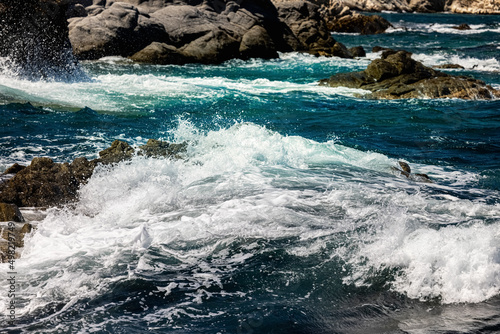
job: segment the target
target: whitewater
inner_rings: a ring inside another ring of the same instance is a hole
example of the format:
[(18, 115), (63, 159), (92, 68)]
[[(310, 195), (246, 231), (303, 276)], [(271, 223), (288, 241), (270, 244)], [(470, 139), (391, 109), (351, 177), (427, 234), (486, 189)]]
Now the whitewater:
[[(500, 52), (500, 20), (494, 16), (384, 14), (396, 27), (380, 37), (343, 34), (333, 37), (349, 46), (362, 45), (368, 52), (367, 58), (351, 60), (290, 53), (273, 60), (232, 60), (219, 65), (152, 66), (136, 64), (124, 58), (110, 57), (81, 63), (86, 78), (69, 82), (23, 80), (3, 67), (0, 78), (0, 173), (14, 163), (29, 164), (34, 157), (47, 156), (61, 163), (83, 156), (94, 159), (117, 138), (137, 147), (151, 138), (188, 145), (178, 159), (136, 157), (113, 166), (99, 166), (79, 192), (79, 202), (60, 208), (21, 208), (24, 216), (37, 226), (26, 238), (21, 258), (16, 260), (18, 287), (17, 324), (11, 325), (2, 319), (3, 331), (11, 333), (496, 333), (500, 327), (500, 101), (466, 101), (455, 99), (369, 100), (362, 97), (367, 91), (318, 86), (318, 81), (335, 73), (362, 70), (381, 53), (370, 52), (373, 45), (406, 49), (427, 66), (455, 63), (464, 66), (449, 73), (470, 75), (499, 88)], [(413, 173), (427, 174), (432, 183), (396, 172), (400, 160), (409, 163)], [(6, 291), (0, 290), (0, 314), (7, 314), (9, 299)], [(0, 282), (8, 280), (8, 264), (0, 264)], [(462, 32), (450, 27), (467, 21), (473, 30)]]

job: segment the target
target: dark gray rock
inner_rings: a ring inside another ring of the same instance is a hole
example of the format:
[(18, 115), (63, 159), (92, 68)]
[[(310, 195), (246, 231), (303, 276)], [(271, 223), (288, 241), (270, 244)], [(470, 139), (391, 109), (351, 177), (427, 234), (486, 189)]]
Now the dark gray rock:
[(348, 50), (354, 58), (355, 57), (366, 57), (366, 52), (362, 46), (356, 46), (358, 47), (353, 47), (348, 49)]
[(32, 0), (28, 1), (4, 0), (0, 3), (0, 56), (9, 58), (11, 69), (20, 76), (33, 80), (47, 79), (68, 81), (77, 79), (82, 80), (85, 76), (72, 53), (70, 42), (68, 38), (68, 30), (66, 18), (67, 1), (59, 0)]

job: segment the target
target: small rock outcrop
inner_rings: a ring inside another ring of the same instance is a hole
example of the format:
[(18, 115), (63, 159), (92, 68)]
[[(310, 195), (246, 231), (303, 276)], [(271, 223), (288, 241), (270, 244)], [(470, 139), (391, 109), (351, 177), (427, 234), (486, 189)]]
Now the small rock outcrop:
[(86, 183), (93, 173), (95, 168), (98, 164), (105, 164), (109, 165), (131, 159), (135, 154), (158, 158), (162, 157), (178, 159), (186, 149), (187, 143), (173, 144), (151, 139), (137, 151), (126, 142), (117, 140), (108, 148), (98, 153), (100, 158), (88, 161), (85, 157), (76, 158), (70, 163), (56, 163), (47, 157), (34, 158), (29, 166), (22, 168), (16, 167), (17, 173), (11, 178), (0, 184), (0, 222), (4, 214), (6, 220), (21, 221), (15, 207), (48, 207), (62, 205), (76, 201), (80, 186)]
[(83, 79), (84, 75), (72, 53), (68, 33), (67, 21), (65, 15), (67, 8), (68, 0), (32, 0), (28, 1), (8, 0), (2, 0), (0, 4), (0, 56), (8, 58), (9, 67), (14, 74), (32, 80), (48, 79), (69, 81), (77, 79)]
[(455, 76), (434, 70), (411, 58), (411, 53), (404, 51), (387, 50), (382, 53), (382, 57), (371, 62), (364, 71), (351, 73), (341, 73), (320, 81), (320, 85), (335, 87), (341, 86), (364, 89), (373, 92), (367, 97), (379, 99), (435, 98), (487, 99), (500, 98), (500, 91), (493, 88), (482, 81), (463, 76)]
[(11, 221), (16, 222), (24, 222), (24, 219), (19, 209), (15, 204), (1, 203), (0, 204), (0, 222), (7, 222)]
[(353, 13), (353, 14), (342, 16), (332, 19), (328, 21), (328, 26), (329, 30), (335, 32), (354, 33), (358, 33), (364, 35), (377, 34), (384, 33), (388, 28), (393, 27), (391, 23), (385, 19), (380, 16), (376, 15), (362, 15), (358, 13)]

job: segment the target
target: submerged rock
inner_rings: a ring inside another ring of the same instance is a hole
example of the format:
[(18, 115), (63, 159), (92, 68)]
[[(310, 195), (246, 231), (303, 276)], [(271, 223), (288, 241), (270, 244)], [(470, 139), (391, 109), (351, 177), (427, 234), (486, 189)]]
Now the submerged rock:
[(434, 70), (411, 58), (411, 53), (405, 51), (385, 50), (380, 59), (373, 60), (363, 72), (341, 73), (320, 81), (320, 85), (335, 87), (343, 86), (351, 88), (358, 88), (372, 91), (367, 97), (379, 99), (435, 98), (487, 99), (500, 98), (500, 92), (482, 81), (463, 76), (455, 76)]

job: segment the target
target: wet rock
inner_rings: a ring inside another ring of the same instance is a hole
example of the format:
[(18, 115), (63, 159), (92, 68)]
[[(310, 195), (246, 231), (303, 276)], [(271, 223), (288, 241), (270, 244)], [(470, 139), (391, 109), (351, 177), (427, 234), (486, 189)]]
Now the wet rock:
[(1, 203), (0, 204), (0, 222), (7, 222), (11, 221), (16, 222), (24, 222), (24, 219), (19, 209), (15, 204)]
[(484, 99), (500, 98), (500, 91), (499, 91), (481, 81), (467, 77), (450, 75), (425, 66), (411, 58), (411, 53), (405, 51), (385, 50), (380, 59), (373, 60), (364, 71), (358, 72), (337, 74), (328, 79), (321, 80), (319, 84), (334, 87), (343, 86), (353, 88), (359, 88), (371, 91), (366, 97), (378, 99), (439, 98)]
[(362, 46), (356, 46), (358, 47), (353, 47), (348, 49), (352, 56), (357, 58), (362, 57), (366, 57), (366, 52)]
[(135, 6), (121, 2), (117, 2), (94, 16), (90, 16), (70, 21), (69, 28), (69, 35), (73, 48), (74, 54), (81, 59), (96, 59), (101, 57), (114, 55), (129, 56), (137, 52), (154, 41), (162, 42), (168, 40), (162, 25), (145, 15), (141, 14)]
[(440, 64), (442, 65), (438, 65), (432, 66), (433, 68), (442, 69), (464, 69), (464, 67), (460, 65), (456, 64)]
[(26, 166), (20, 165), (17, 163), (15, 163), (4, 172), (4, 174), (15, 174), (27, 167)]
[(26, 234), (32, 232), (33, 226), (29, 223), (19, 223), (9, 222), (7, 223), (0, 223), (0, 262), (5, 263), (11, 260), (20, 258), (20, 252), (19, 248), (24, 247), (24, 239)]
[(190, 0), (169, 1), (157, 0), (133, 0), (109, 1), (94, 1), (91, 6), (85, 7), (88, 17), (71, 19), (69, 24), (70, 38), (76, 55), (83, 59), (93, 59), (112, 55), (129, 56), (135, 61), (161, 64), (218, 63), (235, 58), (278, 58), (278, 51), (293, 51), (300, 44), (289, 28), (279, 20), (277, 10), (269, 0), (239, 1), (208, 0), (204, 1)]
[(461, 24), (457, 26), (453, 26), (452, 28), (458, 30), (471, 30), (471, 27), (467, 24), (463, 23), (465, 24)]
[(121, 161), (131, 159), (135, 152), (134, 148), (132, 148), (128, 143), (119, 140), (115, 140), (110, 147), (98, 153), (100, 157), (98, 161), (104, 164), (109, 164), (121, 162)]
[(374, 34), (379, 34), (385, 32), (389, 27), (393, 27), (391, 23), (385, 19), (377, 15), (363, 15), (356, 13), (352, 14), (333, 19), (328, 21), (328, 29), (334, 32), (354, 33), (358, 33), (363, 35)]
[(336, 56), (346, 58), (353, 58), (344, 45), (334, 40), (327, 25), (319, 11), (319, 6), (307, 1), (286, 1), (284, 2), (275, 2), (278, 12), (280, 20), (288, 26), (296, 37), (300, 44), (294, 51), (307, 51), (313, 54), (329, 56)]
[(49, 79), (62, 80), (73, 80), (76, 76), (81, 79), (82, 73), (72, 52), (68, 34), (67, 20), (65, 15), (68, 1), (58, 0), (37, 0), (23, 1), (5, 0), (0, 2), (0, 57), (9, 57), (9, 65), (16, 74), (31, 80)]
[(180, 158), (180, 154), (185, 152), (187, 147), (187, 143), (175, 144), (170, 143), (163, 141), (153, 139), (149, 139), (147, 144), (139, 147), (138, 155), (143, 155), (147, 157), (167, 157)]

